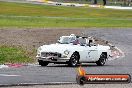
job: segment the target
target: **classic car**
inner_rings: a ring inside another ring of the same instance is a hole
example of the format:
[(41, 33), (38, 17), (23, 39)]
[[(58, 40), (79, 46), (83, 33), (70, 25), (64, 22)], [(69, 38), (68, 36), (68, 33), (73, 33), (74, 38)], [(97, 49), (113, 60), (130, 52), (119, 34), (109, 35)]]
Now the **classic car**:
[(53, 44), (45, 45), (40, 46), (37, 51), (37, 56), (36, 56), (38, 60), (39, 64), (39, 65), (43, 66), (47, 66), (49, 63), (62, 64), (68, 64), (68, 65), (73, 67), (79, 65), (77, 64), (86, 63), (95, 63), (99, 66), (103, 66), (111, 54), (111, 51), (109, 46), (99, 45), (100, 44), (95, 44), (87, 37), (76, 36), (73, 34), (69, 35), (71, 36), (61, 36), (59, 40), (58, 39), (58, 43)]

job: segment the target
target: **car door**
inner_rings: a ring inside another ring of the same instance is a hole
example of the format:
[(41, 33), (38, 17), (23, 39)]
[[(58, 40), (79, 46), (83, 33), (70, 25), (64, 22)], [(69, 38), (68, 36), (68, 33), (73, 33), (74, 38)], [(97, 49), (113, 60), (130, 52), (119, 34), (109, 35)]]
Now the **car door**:
[(98, 51), (97, 46), (80, 46), (81, 48), (79, 54), (80, 52), (80, 62), (86, 62), (97, 61), (98, 59)]
[(88, 59), (88, 50), (87, 46), (80, 46), (79, 52), (80, 56), (80, 60), (78, 61), (83, 62), (84, 62), (88, 61), (87, 57)]
[(87, 46), (87, 56), (86, 61), (94, 61), (98, 60), (98, 51), (97, 46)]

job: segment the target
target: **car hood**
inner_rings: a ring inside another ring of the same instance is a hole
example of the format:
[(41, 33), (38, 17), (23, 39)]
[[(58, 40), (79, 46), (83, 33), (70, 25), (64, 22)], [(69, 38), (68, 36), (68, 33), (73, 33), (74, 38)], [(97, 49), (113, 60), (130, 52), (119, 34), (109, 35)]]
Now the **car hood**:
[[(71, 44), (51, 44), (49, 45), (45, 45), (41, 46), (41, 52), (55, 52), (62, 53), (66, 50), (67, 50), (71, 51), (74, 47), (75, 49), (75, 46)], [(77, 48), (77, 47), (76, 46), (76, 48)]]

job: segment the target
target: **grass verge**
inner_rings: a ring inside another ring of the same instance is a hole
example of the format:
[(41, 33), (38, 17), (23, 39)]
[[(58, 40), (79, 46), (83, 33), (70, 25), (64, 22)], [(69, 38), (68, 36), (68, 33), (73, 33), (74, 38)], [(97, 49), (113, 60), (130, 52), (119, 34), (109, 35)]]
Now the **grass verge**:
[(0, 45), (0, 64), (9, 63), (29, 63), (34, 62), (32, 58), (31, 60), (31, 57), (28, 55), (30, 55), (29, 52), (28, 52), (25, 50), (19, 47), (9, 46), (2, 45), (1, 47)]
[(64, 7), (41, 5), (25, 4), (4, 2), (0, 2), (0, 27), (38, 27), (36, 28), (43, 27), (63, 27), (72, 28), (81, 27), (79, 28), (85, 27), (83, 28), (92, 27), (132, 27), (131, 22), (132, 24), (132, 11), (130, 10), (116, 10), (100, 8), (96, 8), (72, 7)]
[(78, 18), (80, 19), (74, 18), (55, 18), (49, 17), (51, 18), (43, 17), (18, 17), (6, 16), (4, 17), (0, 17), (1, 22), (0, 23), (0, 27), (17, 27), (24, 28), (22, 27), (27, 28), (27, 27), (32, 28), (36, 28), (34, 27), (38, 28), (41, 27), (41, 28), (45, 27), (49, 28), (47, 27), (53, 28), (55, 27), (70, 28), (68, 27), (73, 28), (80, 28), (95, 27), (132, 27), (132, 20), (120, 19), (110, 19), (106, 18), (108, 19), (104, 18), (100, 19), (101, 18), (88, 18), (84, 19)]

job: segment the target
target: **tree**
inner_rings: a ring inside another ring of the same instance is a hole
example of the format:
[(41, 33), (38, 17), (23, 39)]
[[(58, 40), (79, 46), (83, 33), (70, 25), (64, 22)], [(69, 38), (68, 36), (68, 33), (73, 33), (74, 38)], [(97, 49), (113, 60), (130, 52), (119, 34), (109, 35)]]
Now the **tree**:
[(97, 4), (97, 0), (94, 0), (94, 3), (92, 4)]
[(106, 3), (106, 0), (103, 0), (103, 4), (105, 7)]

